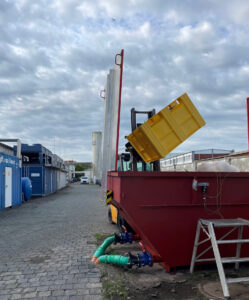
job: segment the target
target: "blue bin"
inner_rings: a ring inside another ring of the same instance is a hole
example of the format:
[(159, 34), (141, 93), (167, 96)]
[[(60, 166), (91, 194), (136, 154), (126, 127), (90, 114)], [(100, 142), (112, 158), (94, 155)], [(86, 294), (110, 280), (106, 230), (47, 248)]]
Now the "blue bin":
[(25, 201), (29, 200), (32, 194), (32, 187), (31, 180), (27, 177), (23, 177), (21, 178), (22, 186), (22, 191), (23, 197)]

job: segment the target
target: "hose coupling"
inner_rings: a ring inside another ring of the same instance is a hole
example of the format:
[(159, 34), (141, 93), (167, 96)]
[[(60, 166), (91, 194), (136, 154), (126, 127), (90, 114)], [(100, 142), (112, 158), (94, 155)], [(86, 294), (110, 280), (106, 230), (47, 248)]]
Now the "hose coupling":
[(147, 266), (147, 265), (151, 267), (153, 264), (152, 255), (147, 251), (145, 251), (141, 253), (137, 253), (137, 255), (133, 255), (130, 253), (128, 253), (129, 257), (129, 262), (128, 267), (131, 268), (134, 266), (140, 267)]
[(114, 235), (114, 244), (121, 243), (119, 244), (132, 243), (132, 234), (127, 232), (125, 232), (123, 233), (117, 234), (116, 232)]

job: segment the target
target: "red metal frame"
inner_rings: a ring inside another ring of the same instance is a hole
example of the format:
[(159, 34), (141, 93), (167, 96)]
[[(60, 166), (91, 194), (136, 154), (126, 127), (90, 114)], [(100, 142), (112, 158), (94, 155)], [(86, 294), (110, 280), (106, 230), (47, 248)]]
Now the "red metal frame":
[[(119, 66), (120, 66), (120, 79), (119, 92), (119, 96), (118, 113), (117, 131), (116, 148), (115, 165), (115, 171), (117, 171), (118, 152), (119, 142), (119, 137), (120, 121), (121, 103), (122, 85), (123, 66), (123, 64), (124, 50), (122, 49), (120, 54), (116, 54), (115, 59), (115, 64)], [(120, 56), (121, 60), (121, 62), (119, 63), (117, 63), (117, 57)]]
[(249, 97), (245, 100), (247, 100), (247, 121), (248, 135), (248, 151), (249, 149)]

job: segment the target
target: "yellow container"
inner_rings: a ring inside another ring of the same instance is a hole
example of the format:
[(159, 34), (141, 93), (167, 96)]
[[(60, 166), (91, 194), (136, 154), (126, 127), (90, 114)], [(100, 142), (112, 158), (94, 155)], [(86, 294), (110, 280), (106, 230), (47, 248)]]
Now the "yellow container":
[(204, 120), (186, 93), (185, 93), (167, 106), (131, 133), (127, 138), (128, 140), (145, 162), (151, 162), (163, 158), (175, 148), (199, 129), (206, 124)]

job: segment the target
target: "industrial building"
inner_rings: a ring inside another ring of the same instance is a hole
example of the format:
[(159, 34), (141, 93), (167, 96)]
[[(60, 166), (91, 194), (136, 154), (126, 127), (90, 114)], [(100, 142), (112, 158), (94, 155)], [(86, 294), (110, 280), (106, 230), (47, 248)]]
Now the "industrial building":
[(69, 182), (71, 182), (75, 176), (75, 164), (76, 162), (72, 160), (67, 160), (69, 161), (64, 161), (65, 164), (67, 169), (68, 169), (68, 173), (67, 178)]
[[(55, 192), (60, 189), (66, 186), (67, 182), (67, 176), (68, 170), (61, 158), (40, 144), (29, 145), (27, 144), (21, 144), (22, 164), (22, 176), (30, 178), (32, 185), (32, 196), (45, 196)], [(16, 152), (16, 147), (14, 147), (14, 152)]]
[(193, 163), (198, 160), (211, 159), (228, 155), (234, 152), (233, 150), (213, 149), (204, 149), (206, 150), (192, 151), (184, 153), (174, 153), (176, 154), (171, 153), (170, 155), (163, 159), (161, 159), (160, 164), (162, 168), (173, 167), (175, 168), (176, 166)]
[(182, 154), (171, 155), (171, 156), (160, 161), (161, 169), (163, 171), (197, 171), (199, 166), (204, 162), (214, 162), (223, 161), (227, 163), (232, 166), (236, 167), (239, 171), (244, 172), (249, 172), (249, 155), (248, 151), (235, 152), (234, 150), (206, 149), (208, 150), (193, 151)]

